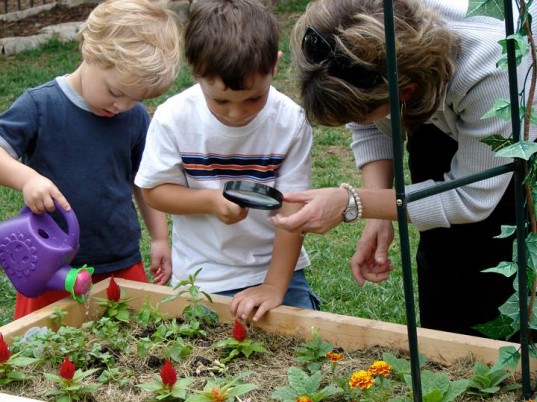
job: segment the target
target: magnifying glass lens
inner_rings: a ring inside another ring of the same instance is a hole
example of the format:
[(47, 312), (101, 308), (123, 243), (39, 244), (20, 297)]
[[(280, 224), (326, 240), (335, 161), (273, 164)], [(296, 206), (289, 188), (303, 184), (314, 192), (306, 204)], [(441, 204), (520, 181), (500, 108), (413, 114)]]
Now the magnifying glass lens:
[(223, 195), (227, 199), (243, 207), (268, 210), (279, 209), (282, 204), (283, 194), (274, 188), (272, 187), (257, 183), (246, 181), (230, 181), (225, 183)]

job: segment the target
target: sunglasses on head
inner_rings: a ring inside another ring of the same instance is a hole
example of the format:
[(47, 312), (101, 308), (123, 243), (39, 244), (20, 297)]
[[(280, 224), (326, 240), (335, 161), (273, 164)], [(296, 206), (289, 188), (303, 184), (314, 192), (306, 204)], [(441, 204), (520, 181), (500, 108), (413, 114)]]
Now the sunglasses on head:
[(351, 59), (343, 55), (338, 55), (323, 35), (310, 26), (308, 26), (302, 41), (302, 51), (307, 61), (313, 64), (319, 64), (325, 61), (331, 61), (329, 68), (329, 73), (335, 77), (339, 78), (360, 89), (369, 89), (375, 86), (383, 77), (376, 72), (369, 70), (357, 64), (353, 63)]

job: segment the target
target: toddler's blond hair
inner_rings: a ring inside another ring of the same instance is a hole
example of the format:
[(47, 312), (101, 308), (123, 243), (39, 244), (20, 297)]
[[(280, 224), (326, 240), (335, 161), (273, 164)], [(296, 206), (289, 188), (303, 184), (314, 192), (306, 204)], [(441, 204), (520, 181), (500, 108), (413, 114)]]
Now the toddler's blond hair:
[(174, 81), (179, 71), (182, 50), (181, 41), (181, 32), (176, 15), (162, 3), (153, 2), (148, 0), (107, 0), (97, 6), (82, 26), (79, 33), (82, 56), (87, 63), (95, 63), (104, 69), (116, 69), (121, 84), (130, 88), (145, 89), (146, 98), (158, 96), (168, 89)]

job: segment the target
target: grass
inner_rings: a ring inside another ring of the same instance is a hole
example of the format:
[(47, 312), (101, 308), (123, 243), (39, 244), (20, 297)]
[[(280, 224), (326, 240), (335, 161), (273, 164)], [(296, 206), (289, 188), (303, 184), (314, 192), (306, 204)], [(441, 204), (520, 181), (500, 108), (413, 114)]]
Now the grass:
[[(352, 277), (348, 265), (363, 227), (363, 222), (349, 225), (342, 224), (325, 235), (307, 234), (305, 241), (305, 246), (310, 256), (312, 265), (307, 271), (307, 277), (313, 289), (321, 298), (323, 311), (397, 323), (406, 323), (399, 245), (397, 237), (391, 248), (390, 257), (396, 268), (390, 279), (380, 284), (367, 284), (360, 288)], [(80, 60), (77, 43), (64, 43), (54, 40), (39, 49), (0, 59), (0, 112), (5, 111), (9, 106), (26, 88), (38, 85), (60, 75), (73, 72)], [(342, 182), (349, 182), (358, 187), (361, 182), (360, 172), (356, 169), (349, 145), (351, 136), (344, 127), (332, 128), (314, 127), (314, 146), (312, 152), (314, 164), (313, 187), (337, 186)], [(299, 102), (297, 90), (290, 65), (288, 32), (298, 12), (303, 10), (308, 1), (295, 0), (280, 3), (275, 10), (283, 25), (281, 48), (284, 53), (273, 85)], [(12, 320), (15, 291), (2, 271), (0, 278), (0, 326)], [(21, 194), (0, 186), (0, 222), (12, 217), (18, 213), (23, 203)], [(150, 112), (167, 98), (192, 84), (192, 79), (187, 68), (183, 68), (173, 88), (160, 97), (145, 102)], [(141, 248), (147, 266), (148, 259), (149, 239), (144, 228)], [(415, 244), (417, 236), (411, 227), (411, 244)]]

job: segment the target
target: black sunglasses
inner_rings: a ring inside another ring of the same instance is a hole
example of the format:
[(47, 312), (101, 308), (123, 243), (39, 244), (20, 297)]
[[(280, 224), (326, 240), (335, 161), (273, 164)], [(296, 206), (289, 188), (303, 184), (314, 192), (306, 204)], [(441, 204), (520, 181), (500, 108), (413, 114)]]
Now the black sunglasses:
[(351, 59), (341, 54), (337, 54), (325, 37), (311, 26), (308, 26), (302, 41), (302, 51), (308, 62), (315, 64), (319, 64), (325, 61), (331, 61), (329, 68), (329, 73), (335, 77), (339, 78), (360, 89), (369, 89), (375, 86), (381, 80), (382, 76), (375, 71), (371, 71), (357, 64), (353, 63)]

